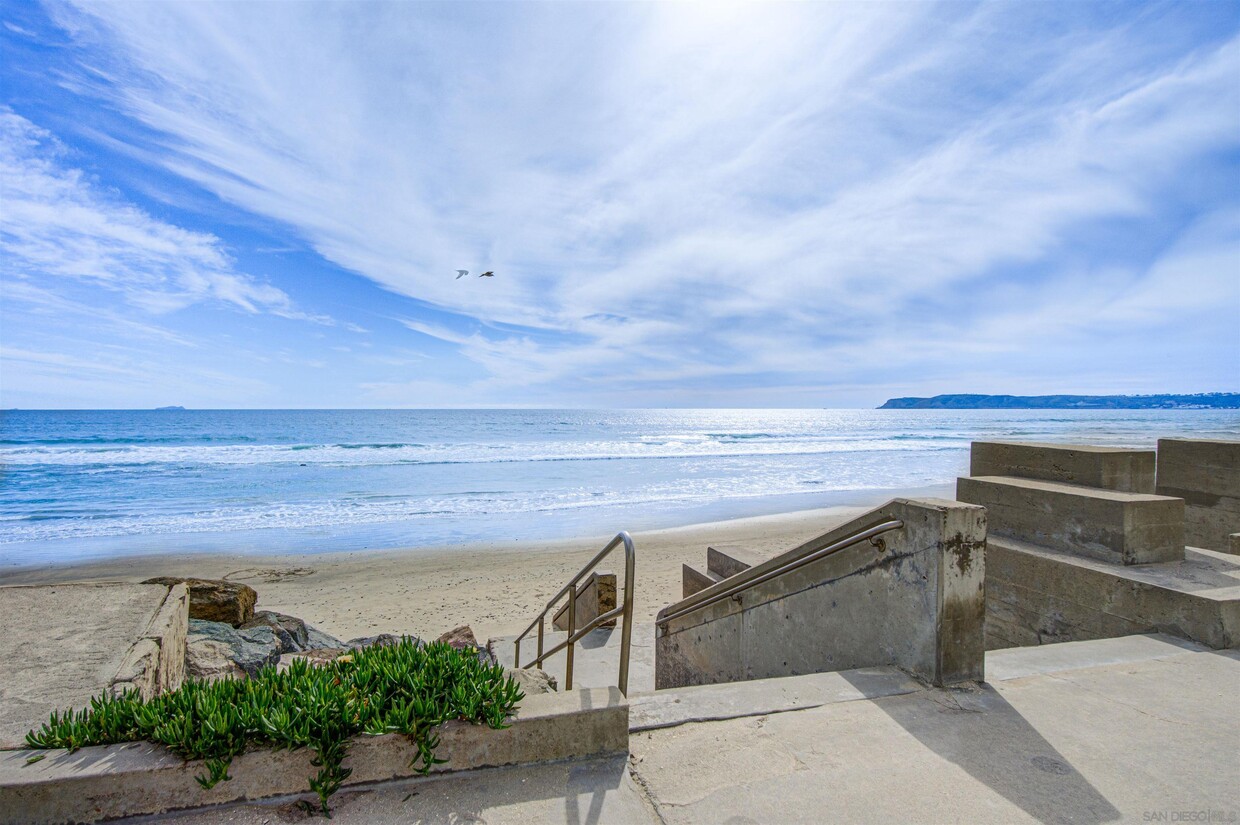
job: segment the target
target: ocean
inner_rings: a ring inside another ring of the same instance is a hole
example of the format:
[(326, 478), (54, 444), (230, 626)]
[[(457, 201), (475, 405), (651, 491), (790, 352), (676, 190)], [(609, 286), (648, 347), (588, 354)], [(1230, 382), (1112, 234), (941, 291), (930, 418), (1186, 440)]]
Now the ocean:
[(1161, 436), (1240, 438), (1240, 412), (1233, 410), (1132, 411), (990, 410), (710, 410), (0, 411), (0, 567), (18, 567), (160, 552), (312, 553), (476, 542), (593, 536), (818, 507), (879, 503), (895, 491), (928, 490), (949, 494), (954, 477), (967, 472), (969, 442), (978, 439), (1014, 439), (1149, 447)]

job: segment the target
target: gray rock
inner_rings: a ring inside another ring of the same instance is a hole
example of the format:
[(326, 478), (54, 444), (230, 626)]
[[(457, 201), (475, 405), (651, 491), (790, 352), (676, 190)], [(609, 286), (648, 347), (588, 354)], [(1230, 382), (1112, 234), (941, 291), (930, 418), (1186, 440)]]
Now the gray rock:
[(184, 583), (188, 586), (190, 596), (189, 615), (190, 619), (227, 623), (234, 627), (239, 627), (253, 618), (257, 595), (256, 591), (247, 585), (223, 580), (211, 580), (183, 577), (157, 577), (146, 580), (142, 584), (159, 584), (167, 586)]
[(345, 643), (335, 637), (321, 631), (311, 626), (307, 625), (307, 641), (305, 645), (306, 650), (334, 648), (340, 648), (345, 647)]
[[(344, 646), (354, 650), (374, 646), (393, 646), (400, 642), (402, 637), (392, 634), (385, 633), (369, 637), (359, 637), (345, 642)], [(416, 637), (412, 637), (416, 642), (420, 644)]]
[(340, 647), (323, 649), (313, 649), (282, 655), (277, 664), (278, 670), (285, 670), (294, 660), (304, 659), (314, 666), (328, 663), (345, 654), (350, 652), (348, 648)]
[(251, 629), (257, 627), (270, 627), (279, 639), (281, 644), (281, 654), (295, 653), (308, 650), (343, 647), (343, 642), (308, 625), (299, 618), (271, 611), (256, 611), (252, 620), (242, 625), (241, 629)]
[(263, 667), (278, 662), (281, 654), (281, 640), (269, 625), (237, 630), (227, 623), (189, 619), (186, 661), (188, 675), (197, 678), (235, 677), (242, 674), (252, 677)]
[(536, 668), (520, 669), (505, 668), (505, 676), (513, 678), (519, 685), (526, 696), (555, 692), (558, 688), (556, 679), (544, 671)]
[(475, 649), (480, 647), (470, 625), (462, 625), (448, 631), (439, 637), (436, 641), (445, 643), (457, 649)]
[(232, 658), (232, 649), (230, 645), (211, 639), (202, 638), (189, 640), (186, 649), (186, 677), (197, 679), (214, 680), (226, 678), (248, 679), (248, 675)]
[(255, 611), (253, 619), (241, 625), (241, 629), (251, 629), (257, 627), (270, 627), (279, 639), (281, 643), (281, 653), (291, 653), (307, 649), (308, 633), (306, 624), (301, 619), (272, 611)]

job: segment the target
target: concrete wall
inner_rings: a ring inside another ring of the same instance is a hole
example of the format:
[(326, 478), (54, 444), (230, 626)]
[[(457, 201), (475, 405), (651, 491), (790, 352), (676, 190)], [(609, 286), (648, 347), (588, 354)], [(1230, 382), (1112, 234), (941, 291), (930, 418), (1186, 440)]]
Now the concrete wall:
[(1155, 493), (1155, 451), (1079, 445), (1070, 445), (1024, 442), (972, 442), (970, 476), (1008, 476), (1060, 482), (1133, 493)]
[(1224, 552), (1234, 552), (1229, 536), (1240, 531), (1240, 441), (1169, 439), (1159, 439), (1158, 444), (1157, 493), (1185, 499), (1185, 537), (1188, 545)]
[(986, 507), (990, 535), (1008, 537), (1100, 560), (1130, 565), (1170, 561), (1184, 558), (1184, 502), (1177, 498), (1094, 489), (1040, 480), (993, 476), (959, 478), (957, 486), (957, 499)]
[(1160, 565), (1126, 567), (1100, 562), (991, 536), (987, 543), (986, 576), (986, 647), (992, 649), (1106, 638), (1157, 631), (1193, 640), (1217, 649), (1240, 646), (1240, 567), (1227, 555), (1189, 550), (1183, 562)]
[[(885, 547), (879, 550), (866, 541), (672, 621), (656, 630), (656, 688), (737, 681), (875, 666), (896, 666), (937, 685), (983, 679), (985, 512), (979, 507), (938, 499), (897, 499), (786, 553), (776, 556), (697, 595), (701, 598), (805, 556), (865, 526), (893, 518), (902, 519), (904, 528), (884, 534)], [(673, 614), (680, 606), (671, 604), (659, 616)]]

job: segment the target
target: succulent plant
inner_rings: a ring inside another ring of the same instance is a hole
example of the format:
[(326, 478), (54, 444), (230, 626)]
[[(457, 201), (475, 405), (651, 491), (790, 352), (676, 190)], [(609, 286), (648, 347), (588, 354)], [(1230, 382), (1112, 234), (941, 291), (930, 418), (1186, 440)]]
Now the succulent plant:
[(269, 666), (249, 680), (191, 680), (174, 690), (145, 701), (133, 690), (117, 696), (103, 695), (91, 700), (90, 708), (53, 713), (40, 730), (28, 732), (26, 740), (31, 749), (76, 748), (134, 741), (161, 743), (184, 759), (204, 759), (205, 774), (195, 778), (205, 789), (227, 779), (232, 758), (250, 748), (296, 749), (309, 746), (314, 752), (313, 766), (320, 768), (310, 784), (324, 814), (330, 815), (328, 801), (352, 772), (343, 765), (353, 735), (398, 733), (407, 736), (418, 750), (411, 766), (425, 774), (441, 760), (434, 756), (440, 739), (433, 731), (446, 720), (461, 720), (502, 729), (524, 695), (514, 680), (506, 676), (502, 666), (483, 663), (475, 653), (405, 637), (396, 645), (367, 647), (327, 663), (313, 664), (298, 658), (284, 671)]

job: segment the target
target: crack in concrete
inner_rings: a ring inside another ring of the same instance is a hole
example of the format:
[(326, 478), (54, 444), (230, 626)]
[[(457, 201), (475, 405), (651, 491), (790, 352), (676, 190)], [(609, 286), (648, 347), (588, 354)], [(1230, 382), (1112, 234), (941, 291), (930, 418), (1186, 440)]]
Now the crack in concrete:
[(637, 768), (636, 756), (630, 755), (628, 763), (629, 775), (643, 804), (653, 816), (654, 821), (661, 825), (669, 825), (668, 821), (662, 811), (662, 805), (655, 795), (653, 790)]

